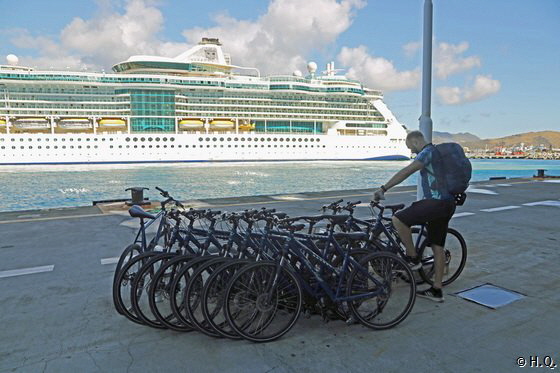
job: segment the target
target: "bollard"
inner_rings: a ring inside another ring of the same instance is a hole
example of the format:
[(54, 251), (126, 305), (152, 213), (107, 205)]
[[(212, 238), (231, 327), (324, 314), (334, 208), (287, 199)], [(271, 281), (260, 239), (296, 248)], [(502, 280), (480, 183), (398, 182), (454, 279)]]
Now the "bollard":
[(534, 177), (540, 178), (544, 178), (545, 176), (544, 172), (547, 170), (544, 169), (537, 169), (537, 175)]
[(130, 206), (131, 205), (141, 205), (150, 204), (149, 200), (144, 200), (143, 191), (145, 190), (149, 190), (149, 188), (143, 187), (133, 187), (125, 189), (125, 191), (131, 191), (131, 195), (132, 199), (131, 201), (126, 201), (126, 204)]

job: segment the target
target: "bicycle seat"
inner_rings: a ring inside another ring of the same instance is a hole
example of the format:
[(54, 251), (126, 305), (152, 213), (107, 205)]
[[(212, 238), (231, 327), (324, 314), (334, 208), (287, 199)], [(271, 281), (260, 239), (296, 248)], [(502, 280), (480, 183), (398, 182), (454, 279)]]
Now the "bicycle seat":
[(281, 227), (291, 232), (294, 232), (299, 231), (305, 228), (305, 224), (295, 224), (293, 225), (289, 225)]
[(336, 239), (346, 238), (353, 241), (360, 241), (368, 239), (368, 234), (363, 232), (351, 232), (347, 233), (339, 232), (334, 234), (335, 239)]
[(133, 205), (128, 211), (130, 216), (132, 217), (141, 218), (154, 219), (157, 218), (153, 215), (147, 212), (141, 207), (137, 205)]
[(401, 203), (402, 204), (390, 205), (385, 205), (385, 208), (393, 211), (393, 213), (404, 208), (405, 206), (405, 204)]

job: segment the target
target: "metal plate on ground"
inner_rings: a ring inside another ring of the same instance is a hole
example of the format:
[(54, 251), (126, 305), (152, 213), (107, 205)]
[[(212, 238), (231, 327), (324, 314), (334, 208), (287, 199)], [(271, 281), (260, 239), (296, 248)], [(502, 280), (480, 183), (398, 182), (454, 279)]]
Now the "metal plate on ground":
[(489, 283), (487, 283), (482, 285), (455, 293), (454, 295), (484, 306), (494, 309), (504, 306), (525, 297), (525, 295), (514, 291), (499, 287)]

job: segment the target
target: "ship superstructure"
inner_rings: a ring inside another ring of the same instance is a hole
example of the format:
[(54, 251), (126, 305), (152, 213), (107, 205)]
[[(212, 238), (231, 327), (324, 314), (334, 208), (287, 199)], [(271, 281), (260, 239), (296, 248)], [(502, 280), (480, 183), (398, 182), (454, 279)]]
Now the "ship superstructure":
[(382, 92), (364, 87), (361, 83), (336, 74), (333, 62), (322, 75), (316, 74), (316, 64), (309, 62), (307, 77), (298, 71), (291, 75), (262, 77), (257, 69), (233, 65), (230, 56), (224, 53), (218, 39), (204, 38), (199, 44), (175, 58), (135, 56), (113, 66), (113, 73), (100, 72), (40, 71), (11, 64), (0, 66), (0, 164), (173, 162), (198, 161), (309, 160), (406, 159), (411, 155), (405, 144), (406, 131), (383, 102)]

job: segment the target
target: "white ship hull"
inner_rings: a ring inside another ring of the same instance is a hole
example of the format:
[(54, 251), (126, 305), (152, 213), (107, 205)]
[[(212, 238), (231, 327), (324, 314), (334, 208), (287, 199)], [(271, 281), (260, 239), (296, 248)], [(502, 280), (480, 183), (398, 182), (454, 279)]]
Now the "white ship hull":
[(5, 134), (0, 137), (0, 165), (51, 164), (145, 163), (162, 162), (248, 161), (307, 160), (382, 160), (409, 159), (410, 153), (403, 141), (396, 139), (392, 140), (385, 136), (342, 136), (329, 134), (309, 135), (285, 134), (236, 134), (232, 133), (210, 134), (142, 134)]

